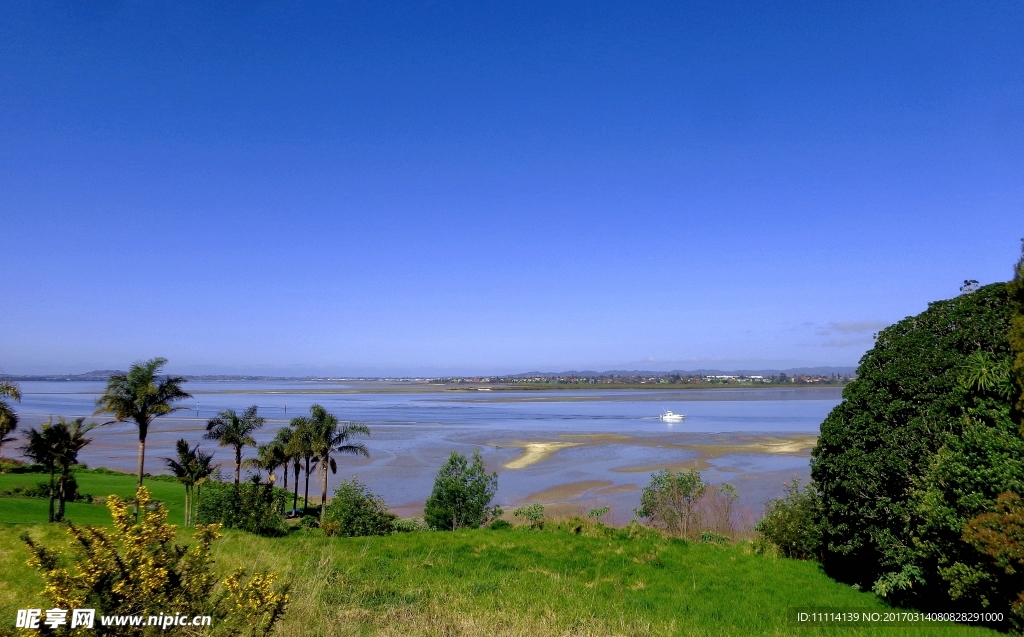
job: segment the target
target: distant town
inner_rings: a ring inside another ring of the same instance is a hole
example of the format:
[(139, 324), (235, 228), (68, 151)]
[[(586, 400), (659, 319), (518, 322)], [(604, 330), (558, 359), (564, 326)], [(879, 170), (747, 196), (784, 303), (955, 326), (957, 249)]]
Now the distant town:
[(433, 378), (430, 382), (455, 386), (468, 385), (490, 385), (502, 387), (528, 388), (533, 387), (539, 388), (565, 386), (600, 386), (623, 387), (639, 386), (652, 387), (715, 386), (765, 384), (774, 385), (824, 385), (843, 386), (854, 378), (853, 373), (803, 374), (791, 375), (784, 372), (770, 375), (762, 374), (703, 374), (667, 373), (663, 374), (641, 373), (574, 374), (554, 375), (530, 375)]
[[(641, 387), (645, 388), (716, 387), (747, 385), (764, 385), (843, 386), (856, 377), (853, 368), (813, 368), (782, 371), (775, 370), (726, 372), (719, 370), (656, 372), (647, 371), (567, 372), (548, 373), (534, 372), (513, 375), (421, 377), (321, 376), (291, 377), (237, 375), (183, 375), (186, 380), (213, 382), (233, 381), (352, 382), (393, 382), (448, 386), (452, 389), (465, 389), (483, 386), (493, 389), (555, 389), (565, 387)], [(0, 379), (20, 382), (43, 381), (106, 381), (112, 374), (125, 373), (114, 370), (98, 370), (81, 374), (27, 375), (0, 375)]]

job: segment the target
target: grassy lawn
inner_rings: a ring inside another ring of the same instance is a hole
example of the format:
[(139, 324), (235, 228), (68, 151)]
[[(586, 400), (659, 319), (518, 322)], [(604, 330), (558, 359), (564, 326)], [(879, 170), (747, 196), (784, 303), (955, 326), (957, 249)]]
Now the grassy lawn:
[[(74, 472), (81, 493), (101, 497), (115, 494), (123, 498), (133, 498), (137, 480), (135, 476), (105, 474), (86, 470)], [(45, 523), (48, 516), (48, 500), (36, 498), (0, 497), (0, 523), (23, 524)], [(183, 524), (184, 488), (178, 483), (159, 480), (145, 479), (144, 483), (155, 499), (163, 502), (168, 509), (170, 523)], [(66, 504), (66, 519), (77, 524), (108, 524), (110, 519), (108, 509), (101, 504), (88, 504), (81, 501)], [(41, 482), (49, 482), (48, 474), (30, 473), (2, 473), (0, 477), (0, 492), (18, 487), (31, 487)]]
[[(330, 636), (383, 635), (824, 635), (969, 635), (998, 634), (985, 629), (960, 626), (917, 628), (800, 628), (787, 625), (787, 608), (799, 606), (858, 607), (885, 610), (885, 606), (871, 593), (860, 592), (826, 578), (813, 563), (766, 557), (751, 552), (747, 544), (720, 546), (687, 543), (650, 536), (630, 538), (624, 532), (605, 532), (592, 527), (579, 534), (556, 530), (530, 531), (523, 529), (420, 533), (371, 538), (326, 538), (317, 531), (297, 531), (284, 538), (263, 538), (232, 531), (214, 545), (217, 567), (223, 574), (237, 566), (271, 569), (291, 583), (291, 608), (277, 630), (277, 635)], [(15, 608), (42, 607), (40, 578), (25, 565), (26, 553), (17, 536), (26, 530), (52, 545), (66, 541), (60, 525), (0, 525), (0, 617), (13, 622)]]

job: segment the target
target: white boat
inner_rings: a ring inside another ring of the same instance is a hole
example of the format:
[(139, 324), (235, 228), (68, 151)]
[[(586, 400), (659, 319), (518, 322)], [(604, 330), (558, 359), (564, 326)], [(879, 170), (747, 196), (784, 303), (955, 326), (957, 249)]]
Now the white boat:
[(665, 413), (658, 417), (663, 421), (668, 422), (682, 422), (686, 416), (682, 414), (675, 414), (670, 410), (666, 410)]

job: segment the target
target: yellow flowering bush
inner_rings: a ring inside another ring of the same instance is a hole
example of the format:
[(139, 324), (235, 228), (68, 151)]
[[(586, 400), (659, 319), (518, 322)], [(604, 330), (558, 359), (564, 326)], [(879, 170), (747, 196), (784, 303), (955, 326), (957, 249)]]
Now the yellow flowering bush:
[[(30, 564), (41, 572), (46, 583), (44, 595), (57, 608), (95, 608), (97, 615), (210, 615), (213, 625), (201, 629), (190, 627), (190, 634), (223, 635), (268, 635), (286, 610), (288, 602), (286, 587), (275, 587), (276, 574), (256, 572), (247, 578), (243, 569), (236, 570), (218, 587), (209, 546), (220, 536), (220, 524), (197, 525), (190, 547), (175, 544), (176, 527), (166, 522), (167, 512), (160, 503), (153, 503), (146, 487), (139, 487), (136, 497), (143, 518), (136, 525), (130, 504), (113, 495), (107, 500), (115, 524), (112, 532), (100, 528), (68, 526), (69, 548), (64, 552), (42, 546), (26, 534), (21, 537), (31, 551)], [(94, 634), (155, 635), (163, 632), (159, 626), (101, 626), (97, 620)]]

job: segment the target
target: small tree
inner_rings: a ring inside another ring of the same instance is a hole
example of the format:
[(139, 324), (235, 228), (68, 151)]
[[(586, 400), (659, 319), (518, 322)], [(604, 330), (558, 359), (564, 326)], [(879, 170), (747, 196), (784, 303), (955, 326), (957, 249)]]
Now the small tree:
[(65, 505), (68, 499), (74, 495), (75, 487), (75, 480), (71, 473), (71, 468), (78, 463), (77, 457), (79, 452), (94, 439), (85, 437), (87, 433), (98, 426), (96, 423), (85, 423), (85, 418), (78, 418), (68, 423), (62, 416), (53, 427), (57, 430), (54, 442), (55, 446), (53, 450), (55, 457), (56, 467), (59, 471), (59, 475), (57, 487), (58, 509), (55, 517), (55, 521), (64, 521)]
[(59, 443), (58, 438), (60, 434), (50, 421), (41, 425), (39, 430), (32, 428), (25, 431), (26, 443), (21, 449), (23, 455), (40, 465), (49, 473), (49, 484), (48, 495), (49, 499), (48, 522), (56, 521), (54, 506), (56, 495), (55, 477), (57, 468), (57, 450)]
[(686, 471), (675, 473), (666, 469), (652, 475), (649, 485), (643, 488), (641, 496), (641, 507), (636, 510), (637, 515), (662, 528), (669, 534), (689, 539), (698, 530), (702, 516), (699, 505), (708, 487), (697, 470), (693, 469)]
[(184, 523), (186, 527), (193, 525), (194, 500), (193, 489), (198, 488), (213, 473), (212, 460), (213, 454), (206, 454), (198, 450), (199, 444), (191, 448), (185, 439), (179, 439), (176, 444), (177, 458), (163, 458), (168, 468), (184, 487), (186, 493)]
[(351, 481), (342, 481), (329, 504), (325, 509), (325, 523), (322, 527), (327, 528), (326, 522), (337, 523), (336, 534), (347, 537), (379, 535), (387, 535), (391, 533), (397, 516), (389, 512), (383, 499), (371, 492), (367, 486), (354, 477)]
[(479, 450), (475, 450), (472, 457), (472, 465), (468, 462), (466, 456), (453, 451), (436, 476), (432, 492), (425, 505), (424, 518), (431, 527), (442, 530), (455, 530), (466, 527), (476, 528), (499, 516), (501, 512), (501, 508), (488, 506), (497, 490), (497, 473), (486, 473)]
[(821, 544), (820, 515), (820, 505), (817, 491), (810, 485), (801, 489), (798, 478), (793, 478), (792, 482), (786, 486), (784, 496), (770, 501), (766, 505), (764, 514), (754, 529), (766, 540), (776, 547), (784, 556), (799, 559), (815, 559), (818, 555)]
[(283, 488), (287, 491), (287, 458), (284, 452), (284, 447), (277, 438), (268, 443), (262, 444), (257, 447), (257, 456), (245, 462), (246, 466), (267, 471), (269, 477), (268, 481), (274, 485), (276, 482), (276, 470), (284, 465), (285, 483)]
[(208, 421), (206, 439), (216, 440), (220, 446), (234, 447), (234, 462), (235, 468), (234, 483), (239, 485), (243, 449), (248, 446), (255, 447), (256, 443), (251, 435), (265, 424), (265, 419), (258, 415), (258, 407), (253, 405), (240, 415), (233, 410), (225, 410), (216, 417)]
[[(241, 569), (234, 571), (218, 586), (210, 550), (211, 543), (219, 537), (219, 525), (199, 526), (189, 547), (175, 544), (176, 527), (166, 523), (166, 511), (160, 503), (152, 504), (148, 490), (141, 486), (135, 496), (143, 515), (140, 524), (134, 524), (128, 505), (116, 496), (109, 496), (108, 505), (113, 517), (113, 531), (92, 527), (81, 528), (68, 524), (72, 548), (68, 555), (42, 545), (25, 533), (21, 537), (33, 555), (30, 562), (41, 574), (46, 584), (43, 594), (56, 608), (94, 608), (98, 615), (211, 615), (217, 634), (262, 636), (270, 633), (288, 606), (287, 588), (275, 587), (276, 574), (258, 572), (247, 578)], [(108, 627), (97, 621), (93, 630), (98, 635), (163, 635), (161, 627)]]
[(544, 525), (544, 508), (543, 504), (537, 503), (519, 507), (513, 511), (513, 515), (518, 518), (520, 517), (526, 520), (531, 529), (541, 530)]

